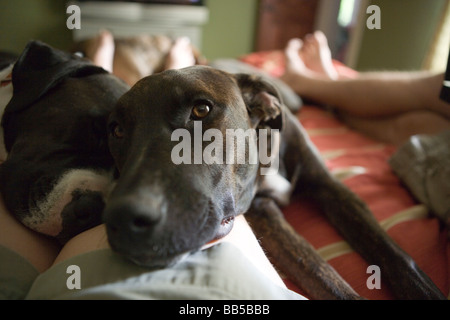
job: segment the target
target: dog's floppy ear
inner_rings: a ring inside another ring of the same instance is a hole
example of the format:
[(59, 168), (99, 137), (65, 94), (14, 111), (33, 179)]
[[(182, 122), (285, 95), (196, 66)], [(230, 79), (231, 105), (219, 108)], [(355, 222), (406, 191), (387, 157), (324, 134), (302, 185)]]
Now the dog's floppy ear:
[(107, 71), (94, 65), (88, 61), (79, 57), (53, 48), (39, 41), (30, 41), (27, 45), (14, 66), (12, 74), (13, 96), (6, 108), (5, 113), (21, 111), (36, 101), (48, 91), (67, 77), (81, 77), (97, 73), (106, 73)]
[(9, 151), (15, 138), (15, 132), (14, 119), (16, 114), (26, 109), (46, 94), (51, 89), (69, 77), (81, 77), (108, 72), (103, 69), (94, 65), (88, 61), (76, 56), (53, 48), (39, 41), (30, 41), (27, 45), (15, 64), (12, 73), (13, 95), (11, 99), (5, 108), (1, 123), (4, 129), (4, 140), (7, 151)]
[(284, 114), (282, 105), (283, 103), (279, 93), (275, 86), (265, 79), (260, 76), (256, 75), (242, 73), (234, 75), (242, 94), (242, 96), (247, 107), (252, 125), (255, 128), (262, 125), (266, 125), (274, 129), (282, 130)]

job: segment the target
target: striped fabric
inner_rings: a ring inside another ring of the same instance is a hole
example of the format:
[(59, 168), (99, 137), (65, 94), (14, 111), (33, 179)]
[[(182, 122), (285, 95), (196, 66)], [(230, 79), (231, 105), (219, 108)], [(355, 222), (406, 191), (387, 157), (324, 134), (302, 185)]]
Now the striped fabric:
[[(366, 202), (381, 225), (396, 242), (415, 259), (419, 266), (423, 269), (445, 294), (449, 294), (449, 267), (450, 245), (447, 240), (445, 230), (440, 230), (438, 220), (430, 216), (427, 207), (415, 201), (392, 171), (387, 161), (395, 150), (393, 146), (382, 144), (351, 130), (334, 118), (331, 113), (313, 106), (304, 106), (299, 113), (298, 117), (318, 149), (331, 172)], [(295, 201), (283, 210), (287, 220), (316, 248), (321, 256), (332, 265), (357, 292), (368, 299), (393, 299), (391, 292), (381, 278), (381, 289), (368, 289), (366, 282), (371, 273), (367, 273), (368, 264), (356, 253), (348, 245), (313, 204)], [(287, 285), (294, 290), (302, 292), (290, 283), (289, 279), (285, 279)]]
[[(395, 151), (395, 147), (374, 141), (350, 129), (325, 110), (312, 106), (303, 106), (298, 114), (298, 118), (307, 131), (312, 141), (318, 149), (331, 172), (365, 201), (381, 225), (394, 240), (409, 254), (413, 257), (419, 266), (450, 299), (450, 243), (447, 238), (447, 230), (440, 228), (438, 220), (430, 215), (427, 208), (415, 200), (393, 172), (387, 161)], [(286, 218), (298, 232), (312, 244), (318, 251), (359, 294), (369, 299), (395, 299), (381, 277), (381, 289), (368, 289), (366, 282), (371, 273), (367, 273), (368, 264), (355, 252), (349, 246), (312, 203), (295, 201), (283, 210)], [(240, 60), (265, 71), (277, 78), (284, 73), (285, 63), (283, 51), (268, 51), (266, 52), (257, 52), (244, 56)], [(357, 72), (334, 60), (335, 66), (339, 74), (351, 77), (357, 76)], [(286, 285), (297, 292), (304, 293), (285, 278)]]

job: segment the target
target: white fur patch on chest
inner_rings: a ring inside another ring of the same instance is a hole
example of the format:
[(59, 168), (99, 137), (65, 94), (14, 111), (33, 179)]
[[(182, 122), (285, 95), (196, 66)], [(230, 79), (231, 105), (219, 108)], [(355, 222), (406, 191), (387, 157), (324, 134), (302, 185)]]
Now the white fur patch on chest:
[(84, 190), (97, 191), (104, 195), (104, 199), (108, 195), (112, 187), (113, 181), (112, 173), (108, 172), (96, 172), (92, 170), (82, 169), (71, 169), (64, 174), (54, 186), (52, 190), (47, 197), (38, 203), (36, 207), (30, 209), (30, 215), (22, 220), (25, 225), (36, 231), (52, 236), (58, 235), (62, 229), (62, 220), (61, 213), (66, 205), (72, 201), (72, 195), (75, 190)]
[(289, 181), (279, 174), (272, 175), (265, 175), (260, 186), (260, 190), (270, 190), (270, 194), (279, 204), (284, 206), (289, 204), (291, 195), (292, 194), (293, 186)]

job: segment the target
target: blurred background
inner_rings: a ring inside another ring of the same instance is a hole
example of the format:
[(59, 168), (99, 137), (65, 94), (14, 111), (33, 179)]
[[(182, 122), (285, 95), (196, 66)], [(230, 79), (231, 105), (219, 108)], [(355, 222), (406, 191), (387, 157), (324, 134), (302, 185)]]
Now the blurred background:
[[(327, 35), (334, 58), (360, 71), (373, 70), (402, 70), (435, 69), (441, 71), (445, 68), (450, 39), (449, 0), (259, 0), (196, 0), (126, 1), (109, 1), (23, 0), (0, 0), (0, 49), (20, 53), (29, 39), (38, 39), (61, 49), (68, 49), (74, 40), (94, 34), (102, 28), (107, 28), (115, 34), (162, 33), (174, 37), (186, 34), (209, 61), (218, 58), (237, 58), (250, 52), (282, 49), (290, 37), (301, 37), (319, 28)], [(81, 9), (81, 30), (69, 30), (65, 24), (69, 16), (65, 10), (70, 3), (79, 5)], [(370, 30), (366, 26), (366, 21), (370, 15), (365, 11), (372, 3), (380, 7), (381, 29)]]

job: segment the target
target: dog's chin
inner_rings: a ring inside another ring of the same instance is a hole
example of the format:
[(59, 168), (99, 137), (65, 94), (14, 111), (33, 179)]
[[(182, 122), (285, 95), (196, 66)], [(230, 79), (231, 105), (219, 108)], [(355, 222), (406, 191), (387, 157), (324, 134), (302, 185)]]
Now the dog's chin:
[(217, 230), (213, 239), (202, 247), (186, 252), (168, 256), (163, 256), (156, 254), (151, 250), (131, 253), (127, 250), (120, 250), (120, 245), (113, 241), (109, 241), (111, 248), (117, 253), (128, 260), (139, 266), (151, 269), (159, 269), (168, 268), (173, 266), (181, 261), (191, 253), (205, 248), (229, 234), (233, 228), (235, 216), (228, 216), (222, 220)]
[[(140, 266), (152, 269), (159, 269), (168, 268), (173, 266), (189, 256), (190, 252), (186, 252), (178, 255), (167, 257), (157, 257), (154, 255), (138, 254), (140, 255), (130, 255), (126, 256), (127, 259)], [(234, 223), (234, 215), (223, 219), (213, 240), (208, 243), (211, 244), (221, 239), (230, 233), (233, 227)], [(207, 245), (203, 247), (204, 249)]]

